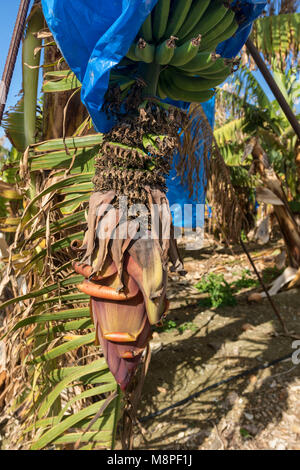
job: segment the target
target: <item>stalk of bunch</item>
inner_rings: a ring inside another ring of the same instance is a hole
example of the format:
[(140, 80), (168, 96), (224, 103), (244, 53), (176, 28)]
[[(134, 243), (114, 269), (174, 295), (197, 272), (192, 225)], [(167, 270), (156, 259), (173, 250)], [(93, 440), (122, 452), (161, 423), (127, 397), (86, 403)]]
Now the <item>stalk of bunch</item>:
[[(109, 89), (106, 96), (106, 109), (116, 117), (118, 124), (105, 136), (96, 161), (96, 171), (94, 179), (95, 191), (91, 197), (88, 216), (88, 228), (81, 249), (84, 253), (82, 259), (74, 264), (74, 269), (86, 278), (78, 287), (81, 291), (91, 296), (91, 312), (96, 328), (97, 341), (101, 344), (110, 369), (123, 390), (128, 388), (144, 350), (151, 337), (151, 326), (159, 322), (167, 312), (168, 306), (166, 295), (168, 261), (172, 262), (174, 270), (183, 272), (183, 267), (174, 238), (170, 211), (166, 195), (165, 180), (169, 170), (172, 157), (178, 146), (178, 130), (184, 127), (184, 114), (174, 107), (162, 106), (159, 99), (166, 98), (191, 102), (205, 102), (214, 95), (214, 87), (224, 81), (239, 62), (234, 59), (223, 59), (214, 52), (218, 43), (232, 36), (238, 27), (234, 12), (220, 0), (159, 0), (151, 15), (147, 18), (126, 56), (111, 73)], [(126, 197), (130, 208), (142, 203), (145, 212), (143, 219), (127, 212), (121, 202)]]
[[(145, 101), (141, 93), (140, 99), (144, 103), (139, 107), (139, 112), (133, 111), (105, 136), (96, 161), (96, 169), (93, 181), (95, 188), (89, 203), (88, 226), (81, 249), (84, 253), (82, 259), (73, 264), (75, 271), (85, 277), (85, 281), (78, 285), (79, 290), (91, 296), (91, 312), (96, 328), (97, 341), (101, 344), (110, 369), (123, 390), (127, 389), (136, 368), (151, 337), (151, 326), (157, 324), (167, 312), (168, 306), (166, 295), (168, 263), (170, 259), (174, 269), (182, 273), (183, 267), (173, 235), (172, 221), (169, 205), (165, 194), (166, 190), (165, 178), (169, 170), (171, 158), (176, 148), (178, 130), (183, 124), (180, 110), (165, 110), (149, 100)], [(139, 210), (139, 215), (132, 211)]]

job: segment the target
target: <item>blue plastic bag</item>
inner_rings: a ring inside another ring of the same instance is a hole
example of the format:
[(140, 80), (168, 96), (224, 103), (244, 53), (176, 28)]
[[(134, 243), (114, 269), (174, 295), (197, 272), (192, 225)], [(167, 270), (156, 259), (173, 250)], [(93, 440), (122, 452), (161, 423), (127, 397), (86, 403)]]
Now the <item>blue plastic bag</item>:
[[(107, 120), (106, 114), (101, 111), (106, 90), (108, 86), (110, 70), (121, 61), (127, 52), (144, 21), (156, 4), (158, 0), (42, 0), (43, 11), (48, 25), (58, 45), (68, 64), (82, 84), (82, 100), (91, 115), (96, 130), (100, 132), (108, 132), (114, 123), (113, 120)], [(218, 52), (225, 57), (235, 56), (241, 48), (249, 35), (252, 23), (257, 16), (261, 13), (266, 3), (265, 0), (234, 0), (240, 4), (242, 13), (246, 19), (233, 37), (219, 45)]]
[(264, 0), (235, 0), (232, 4), (232, 6), (240, 6), (240, 13), (245, 19), (233, 37), (219, 44), (216, 50), (217, 53), (226, 58), (232, 58), (236, 56), (239, 52), (246, 41), (251, 31), (252, 26), (253, 22), (263, 11), (265, 7), (267, 2)]
[[(202, 156), (202, 151), (201, 146), (196, 151), (196, 159), (199, 163), (198, 173), (201, 184), (197, 186), (197, 190), (191, 195), (187, 184), (182, 183), (181, 175), (178, 175), (176, 168), (179, 158), (178, 154), (174, 155), (173, 162), (167, 181), (167, 194), (172, 214), (173, 223), (175, 227), (183, 227), (188, 228), (203, 227), (204, 223), (205, 207), (206, 194), (205, 189), (205, 173), (204, 162)], [(201, 104), (209, 123), (212, 128), (214, 127), (215, 107), (215, 97)], [(172, 103), (186, 110), (189, 108), (189, 103), (167, 100)], [(187, 176), (187, 171), (183, 176)]]
[(81, 97), (91, 116), (96, 130), (100, 132), (108, 132), (113, 125), (113, 120), (108, 120), (106, 114), (101, 110), (105, 93), (108, 86), (110, 71), (114, 66), (118, 64), (127, 52), (145, 19), (150, 13), (158, 0), (42, 0), (43, 11), (48, 25), (58, 46), (70, 67), (82, 84)]

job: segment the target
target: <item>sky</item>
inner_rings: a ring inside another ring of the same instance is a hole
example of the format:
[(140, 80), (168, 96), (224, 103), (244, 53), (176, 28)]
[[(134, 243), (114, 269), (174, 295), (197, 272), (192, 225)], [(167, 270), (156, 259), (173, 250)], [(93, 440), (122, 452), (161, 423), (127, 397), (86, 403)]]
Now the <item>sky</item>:
[[(0, 76), (2, 76), (3, 71), (15, 22), (20, 2), (20, 0), (1, 0), (0, 31)], [(20, 92), (22, 85), (21, 51), (21, 46), (20, 48), (10, 89), (7, 102), (6, 109), (10, 106), (14, 105), (18, 100), (18, 93)], [(270, 99), (273, 99), (273, 95), (269, 90), (259, 72), (257, 72), (257, 76), (267, 93)], [(3, 130), (0, 126), (0, 137), (3, 136)], [(31, 4), (34, 2), (31, 0)]]

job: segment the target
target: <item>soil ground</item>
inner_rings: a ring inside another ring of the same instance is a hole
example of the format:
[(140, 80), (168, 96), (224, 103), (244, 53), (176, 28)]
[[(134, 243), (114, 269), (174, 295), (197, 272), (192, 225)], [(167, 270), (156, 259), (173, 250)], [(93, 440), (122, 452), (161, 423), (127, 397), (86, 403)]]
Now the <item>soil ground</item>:
[[(166, 319), (174, 328), (168, 330), (166, 326), (155, 333), (151, 346), (153, 350), (149, 371), (146, 379), (138, 415), (143, 417), (169, 406), (211, 385), (247, 370), (293, 353), (294, 337), (283, 335), (282, 329), (267, 299), (253, 303), (248, 301), (249, 292), (260, 292), (259, 286), (241, 289), (236, 296), (236, 306), (203, 307), (203, 298), (207, 296), (194, 287), (203, 275), (209, 273), (222, 273), (228, 283), (236, 283), (250, 267), (245, 255), (239, 247), (229, 249), (208, 243), (199, 251), (182, 251), (187, 275), (184, 279), (174, 274), (170, 275), (169, 283), (170, 313)], [(135, 429), (134, 449), (253, 449), (300, 450), (300, 366), (290, 359), (229, 382), (208, 391), (180, 406), (159, 416), (142, 422), (142, 429)], [(277, 294), (273, 299), (289, 331), (300, 337), (300, 290), (296, 288)], [(279, 241), (273, 241), (263, 246), (247, 245), (259, 271), (267, 282), (279, 274), (274, 267), (274, 260), (283, 244)], [(247, 278), (257, 279), (248, 272)]]

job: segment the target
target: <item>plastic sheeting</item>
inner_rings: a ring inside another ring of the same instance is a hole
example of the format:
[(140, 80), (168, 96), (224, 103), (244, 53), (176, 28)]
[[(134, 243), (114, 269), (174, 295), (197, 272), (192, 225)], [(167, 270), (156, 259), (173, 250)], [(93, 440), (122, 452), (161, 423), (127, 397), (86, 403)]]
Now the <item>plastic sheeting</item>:
[(244, 21), (240, 26), (238, 30), (233, 37), (219, 44), (216, 50), (217, 53), (226, 58), (232, 58), (236, 56), (246, 41), (251, 31), (252, 26), (253, 22), (263, 11), (267, 3), (266, 0), (234, 0), (232, 6), (240, 6), (240, 12), (241, 13), (237, 14), (240, 18), (244, 17)]
[[(187, 184), (182, 184), (181, 176), (178, 175), (176, 168), (178, 161), (178, 155), (175, 155), (173, 159), (173, 164), (167, 180), (167, 186), (168, 188), (167, 195), (172, 213), (173, 223), (175, 227), (181, 227), (190, 228), (201, 227), (204, 225), (205, 203), (206, 195), (204, 185), (197, 185), (197, 188), (191, 196)], [(215, 105), (215, 97), (201, 105), (212, 128), (214, 127)], [(205, 182), (204, 169), (204, 163), (202, 157), (202, 149), (200, 145), (196, 152), (196, 159), (199, 163), (198, 175), (199, 174), (200, 181)], [(189, 103), (167, 100), (183, 109), (189, 109)]]
[[(113, 120), (107, 120), (106, 114), (101, 111), (106, 90), (108, 86), (110, 70), (119, 63), (127, 52), (145, 19), (155, 6), (158, 0), (42, 0), (43, 11), (49, 27), (62, 53), (73, 71), (82, 84), (82, 100), (89, 111), (96, 129), (100, 132), (108, 132), (113, 124)], [(266, 0), (235, 0), (234, 3), (240, 4), (241, 12), (245, 19), (234, 36), (218, 46), (218, 52), (225, 57), (231, 57), (236, 55), (243, 45), (249, 34), (253, 20), (261, 13), (266, 3)]]

